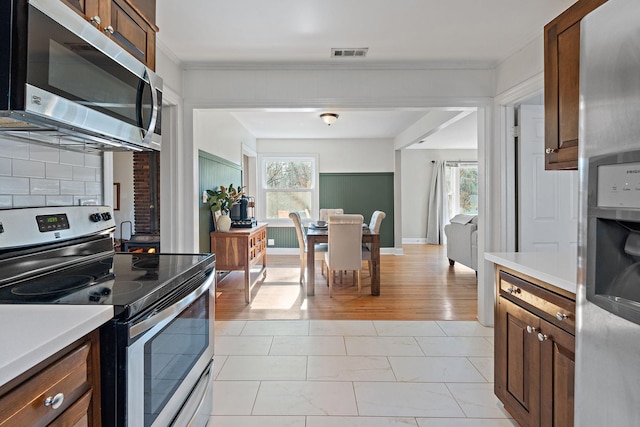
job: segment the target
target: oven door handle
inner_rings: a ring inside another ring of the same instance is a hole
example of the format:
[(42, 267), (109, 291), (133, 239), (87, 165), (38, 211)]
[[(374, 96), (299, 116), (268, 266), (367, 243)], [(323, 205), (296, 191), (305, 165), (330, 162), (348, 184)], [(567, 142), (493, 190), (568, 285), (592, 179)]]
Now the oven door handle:
[(165, 320), (170, 319), (176, 316), (197, 299), (204, 293), (209, 291), (213, 279), (213, 275), (209, 275), (206, 280), (191, 293), (178, 301), (174, 304), (159, 311), (154, 311), (142, 321), (133, 325), (129, 329), (129, 338), (132, 339), (146, 332)]

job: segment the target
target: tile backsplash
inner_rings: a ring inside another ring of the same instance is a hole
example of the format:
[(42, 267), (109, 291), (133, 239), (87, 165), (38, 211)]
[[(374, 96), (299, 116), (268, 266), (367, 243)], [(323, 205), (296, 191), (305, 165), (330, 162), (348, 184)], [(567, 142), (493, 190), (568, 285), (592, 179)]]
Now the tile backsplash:
[(0, 209), (41, 206), (59, 206), (78, 205), (83, 201), (98, 204), (102, 203), (102, 155), (73, 152), (38, 144), (7, 139), (0, 137)]

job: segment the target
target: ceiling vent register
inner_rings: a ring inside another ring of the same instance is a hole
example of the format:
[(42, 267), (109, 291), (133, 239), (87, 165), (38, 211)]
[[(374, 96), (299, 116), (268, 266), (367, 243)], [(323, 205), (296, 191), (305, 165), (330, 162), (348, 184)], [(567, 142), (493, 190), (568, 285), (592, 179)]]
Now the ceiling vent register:
[(369, 48), (331, 48), (331, 58), (362, 58), (366, 57)]

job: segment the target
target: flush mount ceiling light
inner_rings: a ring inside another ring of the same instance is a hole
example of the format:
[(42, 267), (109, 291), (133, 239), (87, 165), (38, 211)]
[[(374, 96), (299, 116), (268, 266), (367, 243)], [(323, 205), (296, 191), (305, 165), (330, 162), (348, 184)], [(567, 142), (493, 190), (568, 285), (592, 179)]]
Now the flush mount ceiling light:
[(319, 116), (323, 122), (330, 126), (338, 120), (339, 115), (334, 113), (324, 113)]

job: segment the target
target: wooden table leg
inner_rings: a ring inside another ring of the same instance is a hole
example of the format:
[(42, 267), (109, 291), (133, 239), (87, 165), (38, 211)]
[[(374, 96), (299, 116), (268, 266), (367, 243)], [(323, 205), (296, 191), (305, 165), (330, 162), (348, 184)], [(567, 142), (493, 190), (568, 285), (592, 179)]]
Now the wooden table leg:
[(312, 236), (307, 236), (307, 279), (306, 277), (307, 296), (315, 296), (315, 238)]
[(244, 275), (244, 288), (245, 302), (250, 305), (251, 299), (251, 289), (250, 282), (251, 284), (250, 269), (249, 262), (245, 262)]
[(372, 243), (371, 263), (372, 265), (371, 292), (372, 295), (376, 296), (380, 296), (380, 238), (379, 234), (373, 236)]

